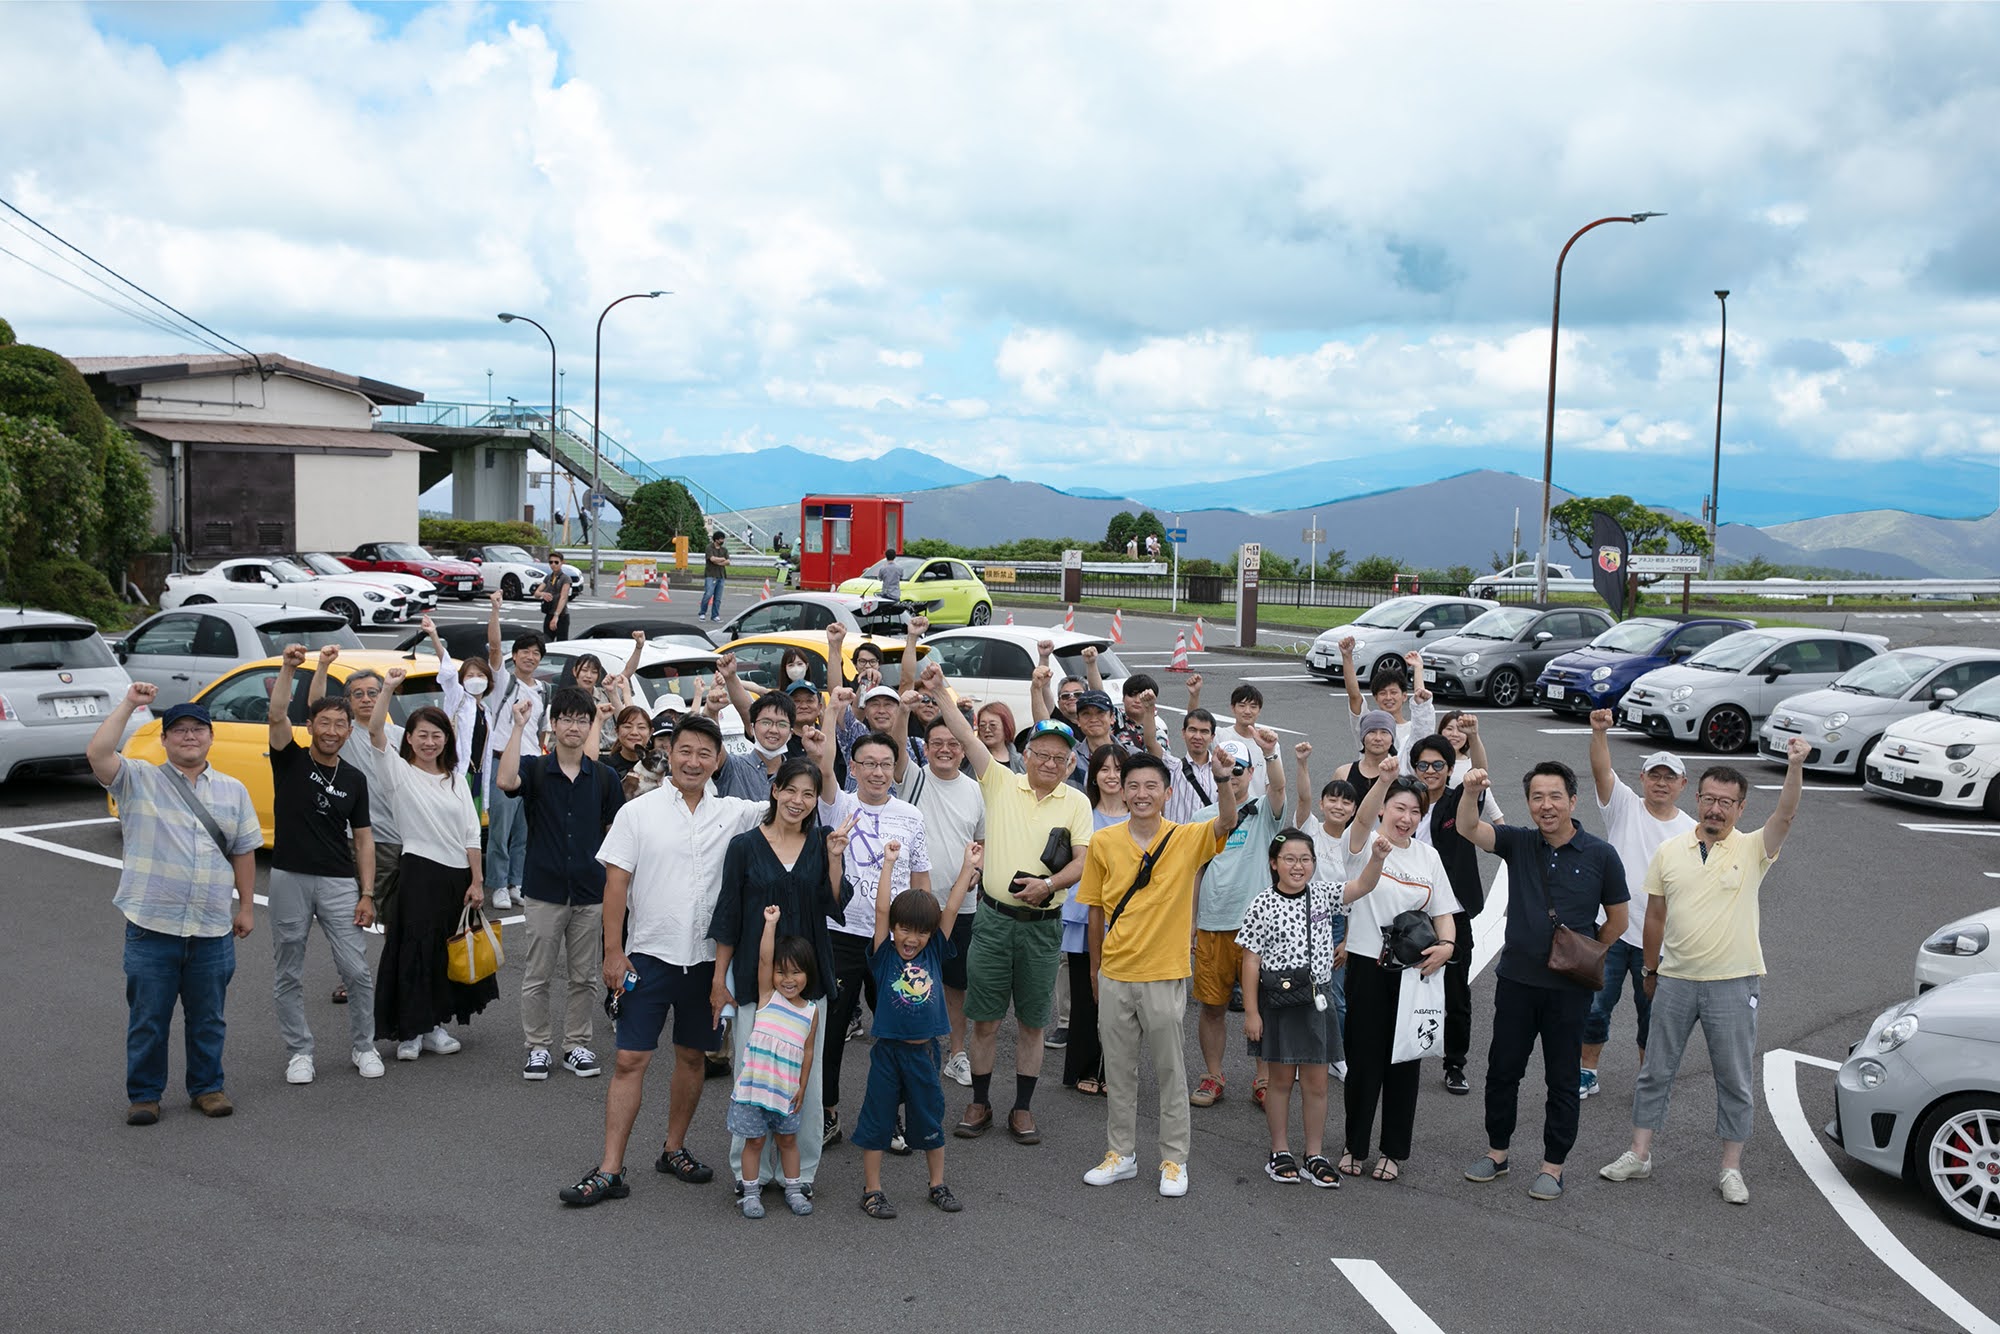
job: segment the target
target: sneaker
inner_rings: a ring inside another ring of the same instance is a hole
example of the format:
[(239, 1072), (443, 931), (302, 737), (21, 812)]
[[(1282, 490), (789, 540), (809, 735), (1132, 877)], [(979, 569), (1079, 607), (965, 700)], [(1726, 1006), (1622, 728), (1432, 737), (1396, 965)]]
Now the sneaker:
[(351, 1053), (351, 1060), (359, 1075), (365, 1079), (381, 1078), (385, 1072), (384, 1064), (378, 1052), (372, 1047), (356, 1050)]
[(551, 1073), (552, 1065), (551, 1053), (545, 1048), (537, 1047), (529, 1052), (522, 1071), (523, 1080), (539, 1082), (546, 1081)]
[(1718, 1189), (1725, 1202), (1737, 1205), (1748, 1205), (1750, 1197), (1742, 1172), (1738, 1169), (1724, 1169), (1718, 1177)]
[(1329, 1072), (1334, 1078), (1344, 1082), (1348, 1071), (1348, 1063), (1344, 1060), (1329, 1064)]
[(439, 1025), (419, 1039), (424, 1050), (440, 1054), (452, 1054), (460, 1051), (463, 1045), (450, 1035), (443, 1026)]
[(1186, 1166), (1169, 1160), (1162, 1162), (1160, 1170), (1159, 1190), (1160, 1196), (1172, 1198), (1184, 1196), (1188, 1189), (1188, 1179)]
[(288, 1083), (296, 1085), (310, 1084), (314, 1080), (316, 1072), (314, 1058), (309, 1054), (299, 1053), (291, 1056), (288, 1061), (285, 1077)]
[(838, 1113), (836, 1109), (825, 1109), (823, 1115), (822, 1148), (831, 1147), (839, 1143), (843, 1136)]
[(1579, 1100), (1585, 1100), (1601, 1092), (1600, 1082), (1597, 1072), (1586, 1068), (1581, 1071), (1579, 1090)]
[(1067, 1047), (1069, 1039), (1069, 1030), (1067, 1026), (1061, 1026), (1049, 1030), (1044, 1040), (1044, 1047), (1050, 1049), (1063, 1049)]
[(866, 1036), (864, 1025), (858, 1012), (852, 1019), (846, 1031), (845, 1041), (852, 1043), (858, 1043), (864, 1041)]
[(911, 1152), (905, 1134), (902, 1114), (898, 1112), (896, 1119), (895, 1126), (887, 1148), (889, 1153), (899, 1156), (908, 1156)]
[(742, 1215), (747, 1219), (761, 1219), (766, 1215), (761, 1200), (761, 1192), (748, 1182), (739, 1182), (740, 1201), (739, 1205)]
[(512, 909), (514, 905), (509, 888), (504, 886), (495, 890), (491, 898), (490, 905), (493, 909), (503, 911)]
[(1444, 1085), (1448, 1092), (1462, 1096), (1470, 1093), (1469, 1082), (1462, 1068), (1452, 1067), (1445, 1070), (1443, 1078)]
[(582, 1078), (596, 1077), (601, 1074), (601, 1068), (592, 1051), (586, 1047), (579, 1046), (571, 1049), (566, 1053), (563, 1064), (573, 1074)]
[(1560, 1177), (1542, 1170), (1537, 1176), (1529, 1192), (1530, 1198), (1545, 1201), (1560, 1198), (1563, 1192), (1563, 1185)]
[(961, 1051), (951, 1055), (944, 1064), (942, 1074), (963, 1087), (970, 1087), (972, 1080), (968, 1053)]
[(1652, 1165), (1650, 1158), (1641, 1159), (1628, 1150), (1612, 1163), (1601, 1169), (1599, 1175), (1604, 1179), (1616, 1182), (1650, 1178)]
[(1137, 1178), (1136, 1157), (1122, 1157), (1113, 1151), (1108, 1151), (1100, 1164), (1083, 1175), (1085, 1185), (1100, 1186)]
[(784, 1183), (784, 1194), (787, 1205), (795, 1216), (807, 1216), (813, 1212), (813, 1204), (804, 1182), (788, 1179)]
[(414, 1061), (418, 1059), (422, 1049), (423, 1039), (418, 1038), (399, 1042), (396, 1049), (396, 1060), (401, 1061)]
[(1190, 1105), (1200, 1107), (1210, 1107), (1224, 1096), (1225, 1086), (1224, 1081), (1205, 1075), (1199, 1082), (1196, 1088), (1189, 1096)]
[(574, 1186), (562, 1188), (558, 1193), (563, 1204), (574, 1207), (587, 1207), (608, 1199), (622, 1199), (630, 1195), (630, 1189), (621, 1173), (605, 1173), (600, 1170), (593, 1170)]

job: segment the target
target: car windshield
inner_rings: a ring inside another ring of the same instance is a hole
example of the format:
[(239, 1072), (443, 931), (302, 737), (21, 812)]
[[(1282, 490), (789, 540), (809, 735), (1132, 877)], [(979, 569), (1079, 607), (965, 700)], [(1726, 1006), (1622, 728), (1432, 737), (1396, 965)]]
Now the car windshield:
[(344, 619), (327, 617), (307, 620), (274, 622), (258, 627), (257, 633), (265, 654), (279, 657), (288, 645), (299, 644), (312, 651), (330, 645), (346, 649), (359, 649), (365, 647)]
[(436, 559), (425, 548), (412, 544), (386, 543), (377, 547), (383, 559), (403, 561), (432, 561)]
[[(1058, 649), (1055, 655), (1057, 663), (1065, 676), (1080, 679), (1087, 679), (1088, 669), (1082, 657), (1082, 650), (1089, 645), (1080, 643), (1068, 648)], [(1122, 679), (1132, 674), (1123, 663), (1114, 649), (1100, 644), (1097, 651), (1096, 665), (1101, 678), (1108, 681)]]
[(1410, 617), (1427, 604), (1421, 598), (1406, 597), (1389, 599), (1372, 607), (1350, 623), (1352, 627), (1360, 627), (1394, 629), (1401, 628)]
[(335, 575), (353, 573), (350, 569), (337, 559), (325, 553), (317, 552), (302, 553), (299, 558), (302, 564), (315, 573), (323, 575)]
[[(900, 568), (903, 578), (908, 579), (913, 578), (926, 562), (926, 558), (905, 555), (896, 558), (895, 564)], [(879, 568), (879, 561), (875, 568)]]
[(268, 567), (282, 583), (300, 583), (311, 582), (313, 575), (308, 571), (289, 561), (281, 559), (275, 559), (268, 562)]
[(1634, 653), (1650, 649), (1671, 626), (1671, 622), (1642, 618), (1625, 622), (1606, 631), (1591, 641), (1590, 648), (1627, 653)]
[(523, 547), (507, 545), (483, 547), (482, 553), (486, 561), (531, 564), (535, 563), (532, 557)]
[(1533, 608), (1504, 608), (1485, 613), (1471, 621), (1457, 633), (1466, 637), (1510, 641), (1542, 613)]
[(43, 625), (0, 630), (0, 671), (11, 672), (116, 667), (116, 660), (93, 626)]
[(1751, 632), (1738, 632), (1724, 637), (1688, 660), (1686, 666), (1708, 670), (1727, 672), (1740, 672), (1760, 658), (1780, 641), (1776, 636)]
[(1946, 703), (1942, 707), (1950, 712), (2000, 721), (2000, 678), (1996, 678), (1971, 689), (1961, 696)]
[(1937, 668), (1942, 660), (1934, 656), (1910, 650), (1899, 650), (1871, 658), (1838, 678), (1833, 684), (1833, 689), (1866, 695), (1899, 698)]

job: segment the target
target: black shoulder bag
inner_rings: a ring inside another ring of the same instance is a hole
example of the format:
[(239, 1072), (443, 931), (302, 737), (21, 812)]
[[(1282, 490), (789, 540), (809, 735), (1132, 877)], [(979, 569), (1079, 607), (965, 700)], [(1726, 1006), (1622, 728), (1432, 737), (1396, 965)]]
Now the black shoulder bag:
[(1159, 857), (1166, 850), (1175, 830), (1169, 829), (1156, 848), (1144, 854), (1133, 882), (1107, 920), (1105, 931), (1106, 938), (1129, 903), (1137, 892), (1149, 884), (1152, 871)]

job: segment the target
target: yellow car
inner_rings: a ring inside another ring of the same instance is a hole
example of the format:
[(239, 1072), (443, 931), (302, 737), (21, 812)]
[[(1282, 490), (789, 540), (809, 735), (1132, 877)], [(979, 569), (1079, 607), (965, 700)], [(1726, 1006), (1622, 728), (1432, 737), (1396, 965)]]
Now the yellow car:
[[(895, 559), (903, 573), (899, 591), (900, 599), (941, 604), (927, 618), (933, 626), (956, 625), (986, 625), (992, 620), (992, 597), (983, 582), (963, 560), (939, 557), (925, 558), (905, 555)], [(866, 596), (880, 595), (881, 580), (865, 576), (850, 579), (838, 585), (837, 592)]]
[[(824, 696), (829, 690), (828, 676), (829, 646), (825, 631), (802, 631), (748, 636), (727, 643), (718, 652), (735, 654), (740, 680), (757, 690), (769, 690), (784, 684), (782, 662), (786, 650), (796, 648), (803, 652), (808, 663), (807, 679), (819, 688)], [(843, 643), (843, 655), (846, 677), (852, 679), (855, 648), (864, 643), (875, 647), (881, 652), (883, 685), (899, 686), (904, 641), (899, 638), (874, 638), (848, 634)], [(919, 644), (918, 651), (920, 661), (930, 656), (930, 646)]]
[[(268, 702), (281, 666), (281, 658), (271, 657), (243, 664), (214, 682), (194, 698), (210, 710), (215, 736), (208, 760), (218, 771), (242, 781), (249, 790), (267, 849), (274, 842), (273, 787), (269, 759)], [(409, 673), (391, 702), (391, 718), (400, 725), (415, 708), (443, 704), (434, 659), (414, 661), (396, 651), (358, 650), (344, 652), (329, 668), (329, 693), (342, 694), (348, 677), (365, 666), (384, 674), (398, 666)], [(122, 750), (124, 757), (160, 764), (167, 762), (156, 718), (135, 732)], [(310, 745), (310, 737), (303, 723), (314, 664), (310, 662), (295, 673), (290, 711), (296, 744)]]

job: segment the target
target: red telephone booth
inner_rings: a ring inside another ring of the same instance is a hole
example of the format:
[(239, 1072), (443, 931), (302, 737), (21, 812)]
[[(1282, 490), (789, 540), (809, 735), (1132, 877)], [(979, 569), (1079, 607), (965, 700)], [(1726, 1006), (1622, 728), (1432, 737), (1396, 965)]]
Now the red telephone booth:
[(902, 551), (904, 528), (902, 499), (877, 496), (808, 495), (802, 498), (797, 583), (803, 591), (832, 591), (843, 581), (858, 576), (880, 563), (886, 550)]

